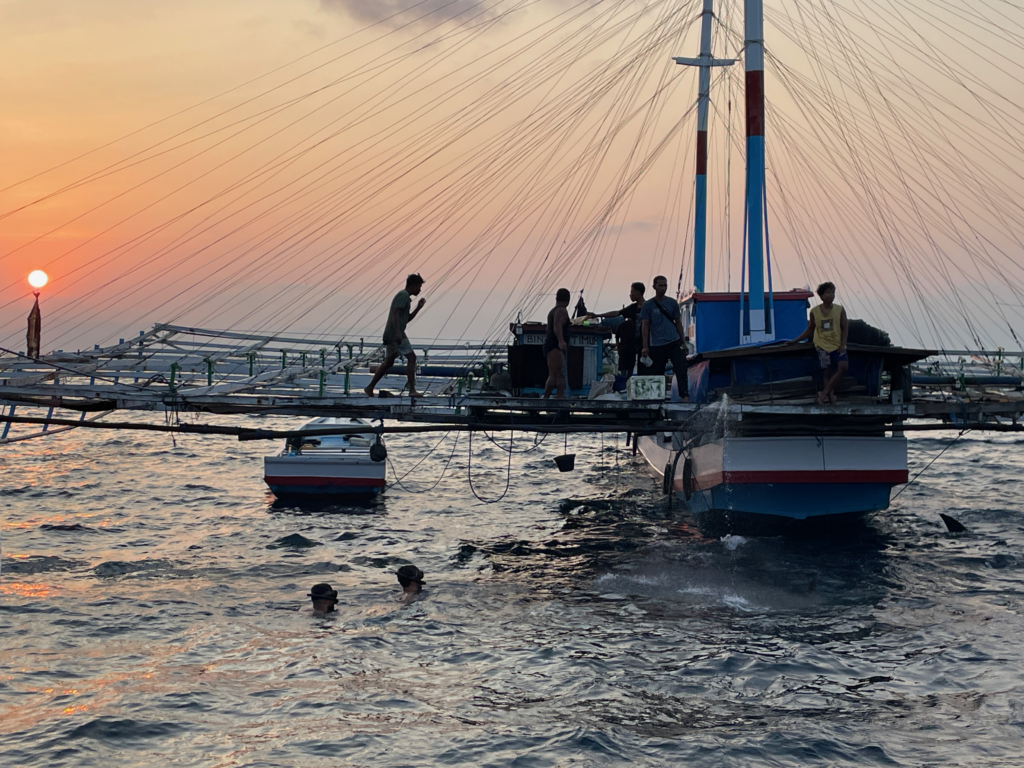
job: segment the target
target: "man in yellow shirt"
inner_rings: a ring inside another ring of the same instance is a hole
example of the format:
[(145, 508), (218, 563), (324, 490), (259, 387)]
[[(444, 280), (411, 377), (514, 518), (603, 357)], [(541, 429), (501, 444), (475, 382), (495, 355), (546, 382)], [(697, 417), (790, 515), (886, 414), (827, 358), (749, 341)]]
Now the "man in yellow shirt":
[(825, 282), (818, 286), (816, 292), (823, 303), (811, 309), (807, 328), (791, 343), (795, 344), (813, 336), (813, 343), (818, 354), (819, 364), (823, 374), (824, 386), (817, 396), (818, 403), (823, 404), (827, 400), (832, 404), (836, 403), (835, 389), (848, 369), (849, 361), (847, 353), (848, 321), (845, 309), (840, 305), (834, 303), (836, 288), (832, 282)]

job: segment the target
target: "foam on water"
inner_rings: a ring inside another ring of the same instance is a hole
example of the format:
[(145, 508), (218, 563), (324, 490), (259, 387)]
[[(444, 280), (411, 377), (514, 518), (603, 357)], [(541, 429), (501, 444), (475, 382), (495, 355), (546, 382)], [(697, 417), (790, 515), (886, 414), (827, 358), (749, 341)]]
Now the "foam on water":
[(747, 543), (747, 538), (737, 535), (726, 535), (720, 538), (721, 540), (727, 550), (732, 551), (736, 550), (737, 547)]

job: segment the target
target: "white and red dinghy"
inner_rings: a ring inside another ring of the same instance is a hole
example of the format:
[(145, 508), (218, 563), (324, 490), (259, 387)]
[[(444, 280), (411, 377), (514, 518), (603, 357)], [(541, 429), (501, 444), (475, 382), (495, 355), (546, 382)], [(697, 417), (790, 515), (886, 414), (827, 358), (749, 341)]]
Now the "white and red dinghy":
[(296, 496), (305, 497), (372, 496), (381, 492), (385, 485), (386, 461), (372, 461), (369, 450), (376, 438), (371, 426), (366, 420), (351, 418), (316, 418), (303, 425), (302, 431), (336, 427), (366, 427), (366, 433), (338, 435), (321, 435), (289, 439), (277, 455), (264, 457), (265, 481), (277, 498)]

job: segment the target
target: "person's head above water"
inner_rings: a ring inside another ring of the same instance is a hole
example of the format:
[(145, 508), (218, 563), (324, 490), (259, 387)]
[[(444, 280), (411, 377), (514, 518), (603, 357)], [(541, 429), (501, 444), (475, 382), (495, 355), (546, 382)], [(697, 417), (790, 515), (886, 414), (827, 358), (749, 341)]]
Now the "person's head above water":
[(326, 583), (320, 583), (313, 586), (308, 596), (312, 599), (313, 610), (318, 613), (328, 613), (334, 611), (334, 606), (338, 603), (336, 590), (332, 589), (331, 585)]
[(397, 578), (404, 591), (411, 594), (416, 594), (420, 592), (425, 583), (423, 579), (424, 573), (417, 567), (411, 564), (401, 566), (396, 573)]

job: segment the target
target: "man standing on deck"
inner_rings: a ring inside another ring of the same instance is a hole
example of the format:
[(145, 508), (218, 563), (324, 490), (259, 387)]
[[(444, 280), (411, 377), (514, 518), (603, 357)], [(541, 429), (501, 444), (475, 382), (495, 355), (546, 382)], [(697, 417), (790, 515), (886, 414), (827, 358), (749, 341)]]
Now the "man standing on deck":
[[(631, 286), (629, 296), (633, 303), (621, 309), (595, 315), (588, 315), (588, 317), (605, 318), (622, 317), (623, 321), (614, 331), (619, 340), (618, 357), (618, 371), (627, 380), (632, 374), (637, 361), (637, 356), (642, 346), (642, 333), (639, 315), (645, 303), (645, 285), (641, 282), (633, 282)], [(645, 375), (646, 367), (641, 363), (638, 371), (638, 375)]]
[(656, 276), (653, 282), (656, 297), (644, 303), (639, 316), (642, 323), (642, 358), (649, 358), (653, 361), (648, 370), (648, 375), (664, 375), (667, 362), (672, 361), (673, 369), (679, 383), (680, 392), (685, 393), (688, 387), (687, 378), (687, 352), (684, 340), (685, 334), (682, 324), (680, 308), (677, 302), (665, 295), (668, 287), (668, 282), (666, 276)]
[(392, 301), (388, 318), (383, 335), (383, 341), (386, 347), (386, 357), (375, 373), (370, 383), (364, 390), (367, 396), (373, 397), (375, 387), (391, 368), (399, 355), (405, 356), (407, 363), (407, 376), (409, 397), (420, 397), (415, 388), (415, 374), (416, 356), (405, 332), (408, 322), (415, 318), (425, 304), (425, 299), (420, 298), (415, 309), (411, 311), (411, 297), (420, 294), (424, 280), (418, 273), (407, 276), (405, 289), (398, 292)]
[(834, 303), (836, 288), (832, 282), (825, 282), (818, 286), (816, 292), (823, 303), (811, 309), (807, 328), (791, 343), (795, 344), (813, 336), (813, 343), (816, 349), (820, 368), (823, 373), (824, 387), (817, 397), (818, 404), (823, 404), (827, 400), (834, 405), (837, 399), (834, 390), (848, 369), (849, 364), (847, 352), (848, 321), (845, 309), (840, 305)]

